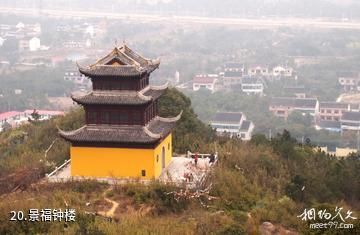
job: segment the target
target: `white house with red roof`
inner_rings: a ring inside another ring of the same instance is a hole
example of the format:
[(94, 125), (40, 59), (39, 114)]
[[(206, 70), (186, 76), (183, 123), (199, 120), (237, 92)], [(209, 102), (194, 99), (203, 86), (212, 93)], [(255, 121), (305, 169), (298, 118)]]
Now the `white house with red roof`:
[(4, 124), (6, 122), (10, 122), (12, 121), (20, 118), (22, 114), (22, 112), (12, 111), (8, 111), (10, 112), (0, 113), (0, 125)]
[(37, 113), (39, 116), (39, 120), (47, 120), (55, 116), (63, 116), (65, 113), (62, 111), (58, 111), (42, 110), (38, 110), (34, 109), (36, 110), (26, 110), (23, 112), (25, 117), (28, 118), (32, 119), (34, 113)]
[(56, 116), (63, 116), (65, 113), (62, 111), (39, 110), (38, 110), (25, 110), (24, 112), (12, 111), (1, 113), (0, 114), (0, 133), (3, 129), (3, 124), (7, 123), (13, 127), (16, 127), (22, 124), (24, 124), (33, 119), (33, 115), (32, 115), (35, 111), (39, 116), (39, 121), (44, 121)]
[(216, 91), (216, 83), (218, 82), (218, 78), (219, 78), (217, 74), (208, 74), (204, 75), (196, 75), (193, 79), (193, 91), (197, 91), (201, 89), (207, 89), (213, 92)]
[(14, 126), (15, 125), (17, 121), (21, 119), (23, 114), (22, 112), (12, 111), (8, 111), (10, 112), (0, 113), (0, 133), (3, 129), (3, 127), (6, 122), (12, 126)]

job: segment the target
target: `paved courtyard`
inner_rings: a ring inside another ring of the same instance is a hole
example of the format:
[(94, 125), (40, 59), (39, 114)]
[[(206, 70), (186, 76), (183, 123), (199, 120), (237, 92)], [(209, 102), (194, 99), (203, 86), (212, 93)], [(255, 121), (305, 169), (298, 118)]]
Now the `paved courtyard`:
[(200, 187), (201, 184), (210, 170), (209, 158), (199, 158), (196, 166), (192, 158), (180, 157), (174, 157), (172, 161), (168, 167), (164, 170), (159, 180), (166, 183), (174, 183), (178, 185), (182, 185), (186, 186), (190, 188)]

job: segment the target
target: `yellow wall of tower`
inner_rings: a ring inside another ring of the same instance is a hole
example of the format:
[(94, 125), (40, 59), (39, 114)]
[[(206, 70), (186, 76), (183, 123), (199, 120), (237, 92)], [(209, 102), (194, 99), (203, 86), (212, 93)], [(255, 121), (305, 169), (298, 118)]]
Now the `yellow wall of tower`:
[[(162, 162), (162, 149), (164, 148), (165, 152), (164, 157), (165, 168), (170, 164), (172, 156), (172, 135), (170, 134), (154, 149), (144, 149), (122, 148), (78, 147), (71, 147), (70, 153), (71, 155), (71, 176), (96, 177), (105, 177), (128, 178), (151, 179), (155, 179), (159, 177), (163, 169)], [(142, 177), (142, 170), (145, 170), (146, 175)]]
[(170, 163), (172, 159), (172, 136), (170, 133), (162, 142), (162, 143), (157, 146), (154, 151), (154, 172), (155, 178), (158, 178), (161, 174), (163, 169), (162, 162), (162, 150), (164, 147), (164, 157), (165, 167), (167, 167)]

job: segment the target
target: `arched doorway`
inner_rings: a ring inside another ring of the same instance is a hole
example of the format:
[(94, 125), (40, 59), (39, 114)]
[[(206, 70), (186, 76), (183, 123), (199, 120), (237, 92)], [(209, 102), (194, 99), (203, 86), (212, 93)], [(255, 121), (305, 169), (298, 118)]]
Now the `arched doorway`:
[(162, 154), (161, 152), (162, 160), (162, 169), (166, 168), (165, 167), (165, 148), (163, 145), (162, 150)]

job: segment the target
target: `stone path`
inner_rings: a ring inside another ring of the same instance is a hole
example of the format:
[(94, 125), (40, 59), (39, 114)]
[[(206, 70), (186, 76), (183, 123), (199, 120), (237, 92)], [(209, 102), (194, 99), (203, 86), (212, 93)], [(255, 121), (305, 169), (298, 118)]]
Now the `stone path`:
[(105, 200), (113, 205), (112, 206), (108, 211), (102, 211), (98, 212), (98, 214), (105, 217), (109, 217), (113, 218), (116, 210), (118, 208), (119, 204), (119, 203), (113, 200), (112, 200), (106, 196), (107, 193), (113, 189), (112, 185), (111, 187), (110, 187), (106, 190), (104, 191), (103, 195)]

